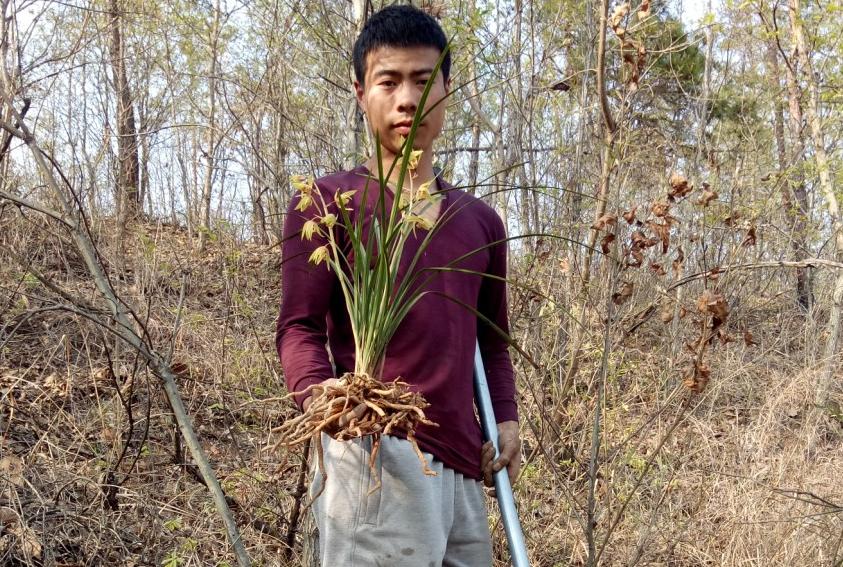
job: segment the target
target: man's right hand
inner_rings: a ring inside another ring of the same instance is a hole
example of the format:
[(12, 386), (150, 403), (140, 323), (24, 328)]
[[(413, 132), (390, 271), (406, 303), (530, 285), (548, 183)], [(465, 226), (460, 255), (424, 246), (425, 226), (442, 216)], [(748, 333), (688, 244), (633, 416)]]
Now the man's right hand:
[[(338, 430), (348, 425), (352, 419), (359, 419), (365, 412), (367, 405), (360, 403), (352, 411), (345, 414), (337, 421), (325, 429), (325, 432), (333, 437)], [(334, 378), (329, 378), (311, 388), (311, 395), (306, 398), (302, 404), (303, 412), (307, 411), (314, 397), (318, 397), (325, 389), (338, 383), (340, 379)]]

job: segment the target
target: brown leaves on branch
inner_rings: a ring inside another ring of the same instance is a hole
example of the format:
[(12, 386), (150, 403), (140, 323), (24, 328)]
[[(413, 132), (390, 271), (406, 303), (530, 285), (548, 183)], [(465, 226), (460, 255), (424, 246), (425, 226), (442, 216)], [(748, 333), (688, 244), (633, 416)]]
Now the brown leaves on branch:
[(669, 183), (671, 188), (668, 194), (668, 200), (672, 202), (687, 195), (694, 190), (685, 177), (677, 172), (674, 172), (670, 174)]
[(627, 301), (632, 295), (633, 291), (633, 283), (627, 281), (622, 283), (619, 290), (612, 295), (612, 301), (617, 305), (621, 305)]
[(723, 321), (727, 320), (729, 313), (729, 309), (724, 297), (721, 293), (714, 292), (710, 290), (705, 290), (701, 296), (697, 299), (697, 307), (700, 312), (704, 314), (709, 314)]
[(684, 252), (681, 246), (677, 248), (677, 257), (673, 260), (672, 264), (672, 268), (674, 273), (677, 277), (681, 274), (685, 257)]
[[(646, 64), (647, 52), (646, 46), (642, 40), (628, 37), (627, 30), (622, 24), (631, 10), (631, 2), (623, 2), (613, 10), (607, 23), (619, 40), (621, 56), (627, 68), (628, 72), (625, 82), (630, 91), (633, 92), (638, 89), (640, 77)], [(644, 17), (639, 10), (639, 18), (646, 17), (649, 13), (649, 3), (644, 3)]]
[(604, 254), (609, 254), (610, 250), (610, 245), (615, 239), (615, 235), (610, 233), (605, 235), (601, 241), (601, 249)]
[(617, 220), (617, 215), (608, 213), (601, 216), (591, 227), (592, 229), (600, 231), (601, 230), (605, 230), (607, 226), (612, 226), (616, 224)]
[(621, 25), (623, 19), (627, 16), (631, 9), (631, 5), (630, 2), (623, 2), (614, 9), (609, 19), (609, 25), (618, 37), (623, 37), (625, 30)]
[(663, 217), (667, 216), (669, 211), (670, 205), (667, 203), (657, 201), (651, 204), (651, 212), (657, 217)]
[(635, 221), (636, 213), (638, 206), (634, 206), (631, 210), (624, 212), (622, 216), (627, 223), (631, 225)]
[(670, 243), (670, 223), (660, 223), (653, 221), (647, 221), (646, 225), (654, 232), (662, 244), (662, 253), (664, 254), (668, 251)]
[(683, 384), (692, 391), (696, 393), (701, 393), (705, 388), (710, 378), (710, 367), (697, 356), (693, 361), (692, 367), (683, 380)]
[(732, 227), (736, 225), (737, 221), (741, 219), (742, 217), (741, 213), (736, 210), (733, 214), (725, 218), (723, 222), (726, 227)]
[(746, 235), (741, 245), (743, 247), (748, 247), (756, 245), (757, 241), (756, 234), (756, 228), (753, 224), (752, 226), (750, 226)]
[(718, 199), (719, 195), (717, 192), (711, 189), (709, 184), (704, 182), (703, 185), (703, 192), (699, 199), (695, 203), (701, 206), (707, 207), (711, 201)]
[(752, 346), (757, 344), (754, 340), (753, 334), (748, 330), (745, 330), (743, 336), (745, 345), (748, 346)]

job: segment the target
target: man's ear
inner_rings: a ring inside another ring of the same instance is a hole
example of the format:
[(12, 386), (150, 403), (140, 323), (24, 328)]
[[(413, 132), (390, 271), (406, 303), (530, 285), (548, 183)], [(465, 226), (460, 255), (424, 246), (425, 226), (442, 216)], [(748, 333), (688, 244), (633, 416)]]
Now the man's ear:
[(367, 111), (365, 98), (364, 96), (365, 90), (363, 86), (359, 81), (355, 80), (353, 84), (358, 105), (362, 112), (365, 113)]

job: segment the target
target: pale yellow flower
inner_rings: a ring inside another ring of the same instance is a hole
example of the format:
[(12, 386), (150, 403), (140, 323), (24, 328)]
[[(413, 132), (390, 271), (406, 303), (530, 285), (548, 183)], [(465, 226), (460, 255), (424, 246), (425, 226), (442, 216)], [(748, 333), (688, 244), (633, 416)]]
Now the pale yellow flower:
[(299, 202), (295, 208), (295, 210), (303, 212), (312, 204), (312, 197), (308, 194), (302, 193)]
[(301, 238), (310, 241), (315, 233), (318, 233), (318, 223), (314, 220), (307, 220), (303, 226), (301, 233)]
[(335, 194), (335, 201), (341, 206), (345, 208), (350, 201), (352, 197), (356, 192), (356, 190), (351, 190), (342, 192), (338, 191)]
[(411, 214), (405, 214), (403, 218), (403, 222), (410, 224), (413, 228), (419, 227), (425, 230), (430, 230), (434, 224), (430, 220), (419, 215)]
[(410, 201), (409, 197), (405, 192), (401, 192), (399, 195), (399, 209), (404, 209), (409, 207), (411, 202)]
[(327, 261), (329, 257), (329, 250), (327, 245), (323, 245), (315, 249), (309, 257), (308, 262), (318, 265), (322, 263)]
[(408, 162), (408, 170), (416, 170), (423, 152), (423, 150), (414, 150), (410, 152)]
[(432, 178), (431, 180), (421, 184), (416, 191), (416, 196), (415, 194), (417, 200), (424, 200), (430, 198), (431, 194), (430, 191), (430, 187), (434, 180)]
[(322, 217), (321, 216), (320, 222), (328, 228), (332, 228), (336, 224), (337, 220), (336, 214), (329, 213)]
[(307, 177), (303, 175), (292, 175), (291, 178), (291, 184), (294, 189), (300, 192), (304, 195), (306, 194), (310, 194), (312, 190), (314, 185), (314, 181), (313, 177)]

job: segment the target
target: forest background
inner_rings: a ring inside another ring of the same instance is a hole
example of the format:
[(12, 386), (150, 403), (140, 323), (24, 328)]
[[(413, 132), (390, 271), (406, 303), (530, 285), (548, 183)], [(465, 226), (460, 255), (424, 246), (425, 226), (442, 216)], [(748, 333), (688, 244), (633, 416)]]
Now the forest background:
[[(843, 4), (838, 1), (760, 0), (725, 2), (553, 0), (539, 1), (421, 1), (453, 37), (453, 92), (435, 160), (447, 178), (486, 199), (506, 221), (510, 236), (510, 307), (524, 442), (524, 465), (515, 491), (534, 566), (595, 565), (843, 565), (843, 420), (839, 342), (843, 281), (843, 220), (840, 209)], [(301, 565), (312, 561), (305, 496), (309, 451), (285, 454), (271, 430), (296, 412), (285, 391), (272, 341), (280, 290), (279, 240), (294, 173), (319, 175), (360, 161), (372, 143), (353, 99), (349, 51), (356, 33), (379, 2), (322, 0), (79, 1), (0, 0), (0, 548), (1, 565)], [(502, 527), (491, 505), (497, 566), (508, 562)]]

